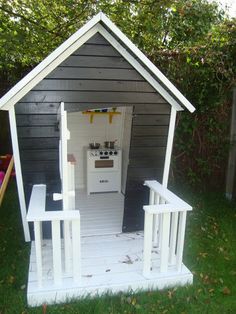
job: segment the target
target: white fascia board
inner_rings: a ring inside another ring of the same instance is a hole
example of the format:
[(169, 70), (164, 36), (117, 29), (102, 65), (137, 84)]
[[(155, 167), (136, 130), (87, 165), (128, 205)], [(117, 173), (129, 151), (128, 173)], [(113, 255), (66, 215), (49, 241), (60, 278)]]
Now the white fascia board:
[(147, 82), (154, 87), (154, 88), (168, 103), (176, 109), (174, 110), (180, 111), (184, 109), (180, 106), (180, 105), (161, 85), (133, 56), (110, 34), (101, 24), (98, 24), (97, 27), (99, 32), (116, 50), (134, 67), (144, 78)]
[(152, 72), (167, 88), (169, 90), (173, 93), (180, 102), (182, 104), (191, 112), (195, 112), (195, 108), (165, 76), (144, 54), (128, 39), (126, 35), (124, 35), (114, 23), (104, 14), (100, 12), (101, 20), (123, 43), (127, 47), (138, 57), (141, 62), (145, 64)]
[(61, 63), (72, 53), (77, 50), (80, 46), (90, 38), (97, 32), (96, 25), (101, 19), (101, 12), (95, 16), (87, 23), (81, 28), (71, 36), (48, 56), (30, 72), (11, 89), (0, 99), (0, 110), (9, 110), (13, 106), (26, 94)]

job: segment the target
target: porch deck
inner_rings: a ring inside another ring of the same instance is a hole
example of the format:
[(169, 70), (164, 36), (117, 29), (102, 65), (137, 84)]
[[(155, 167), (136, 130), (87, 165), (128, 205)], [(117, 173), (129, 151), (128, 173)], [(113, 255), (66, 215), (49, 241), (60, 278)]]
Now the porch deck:
[[(52, 244), (51, 240), (43, 240), (42, 249), (42, 258), (44, 265), (42, 287), (38, 287), (36, 267), (35, 242), (32, 242), (29, 271), (27, 297), (29, 306), (33, 306), (44, 303), (57, 303), (66, 301), (71, 298), (77, 298), (89, 295), (93, 296), (100, 295), (106, 292), (116, 293), (120, 291), (131, 291), (153, 289), (161, 289), (168, 286), (191, 284), (193, 278), (191, 272), (182, 264), (181, 271), (177, 271), (174, 265), (168, 267), (168, 272), (164, 273), (160, 273), (160, 258), (158, 249), (154, 247), (152, 251), (152, 271), (149, 277), (143, 277), (143, 232), (137, 232), (133, 233), (124, 233), (113, 235), (105, 235), (85, 237), (81, 237), (81, 270), (82, 274), (80, 282), (74, 283), (71, 271), (66, 274), (63, 270), (63, 277), (60, 285), (56, 285), (53, 280), (53, 265)], [(62, 257), (64, 253), (63, 240), (62, 243)], [(62, 269), (66, 268), (62, 263)]]
[(75, 191), (75, 209), (78, 209), (80, 211), (81, 223), (81, 235), (84, 236), (100, 235), (111, 234), (117, 234), (122, 232), (122, 227), (124, 207), (124, 195), (120, 193), (97, 193), (88, 195), (85, 189), (79, 189)]

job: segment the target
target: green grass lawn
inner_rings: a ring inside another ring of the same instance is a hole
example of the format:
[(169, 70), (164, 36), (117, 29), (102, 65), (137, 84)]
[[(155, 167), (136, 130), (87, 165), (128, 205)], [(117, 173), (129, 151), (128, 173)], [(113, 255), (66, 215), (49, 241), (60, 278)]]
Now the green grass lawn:
[(188, 214), (184, 258), (184, 262), (194, 274), (194, 282), (192, 286), (173, 288), (161, 291), (121, 294), (113, 296), (105, 295), (101, 298), (89, 299), (89, 298), (61, 305), (49, 306), (45, 309), (41, 307), (35, 308), (28, 308), (26, 302), (26, 288), (30, 245), (24, 242), (22, 231), (19, 206), (17, 199), (15, 184), (12, 182), (9, 187), (0, 212), (0, 314), (11, 313), (25, 314), (30, 313), (105, 313), (212, 313), (236, 313), (236, 204), (227, 202), (220, 194), (203, 194), (183, 193), (183, 198), (194, 206), (194, 211)]

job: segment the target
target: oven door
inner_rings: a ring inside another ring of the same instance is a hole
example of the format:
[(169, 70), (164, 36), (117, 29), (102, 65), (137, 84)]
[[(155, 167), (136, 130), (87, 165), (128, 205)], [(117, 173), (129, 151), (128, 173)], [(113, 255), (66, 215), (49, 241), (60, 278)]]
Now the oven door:
[(104, 159), (106, 158), (98, 158), (100, 157), (93, 158), (89, 160), (89, 170), (95, 172), (105, 172), (118, 171), (119, 169), (119, 162), (117, 157), (115, 156)]

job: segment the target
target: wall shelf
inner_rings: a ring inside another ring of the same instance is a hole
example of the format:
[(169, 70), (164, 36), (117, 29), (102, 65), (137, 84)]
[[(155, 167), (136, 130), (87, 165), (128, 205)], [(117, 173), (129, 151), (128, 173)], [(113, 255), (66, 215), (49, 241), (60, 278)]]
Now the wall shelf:
[(118, 115), (122, 114), (120, 113), (122, 112), (115, 112), (117, 111), (111, 112), (96, 112), (88, 111), (90, 112), (85, 111), (87, 112), (82, 112), (82, 113), (90, 116), (90, 123), (94, 123), (93, 122), (94, 115), (104, 115), (109, 117), (109, 122), (111, 125), (113, 118), (113, 116)]

